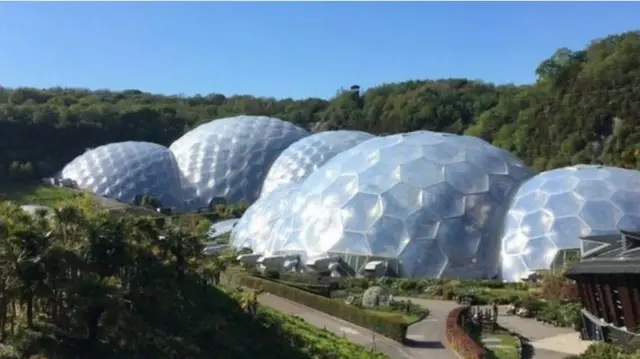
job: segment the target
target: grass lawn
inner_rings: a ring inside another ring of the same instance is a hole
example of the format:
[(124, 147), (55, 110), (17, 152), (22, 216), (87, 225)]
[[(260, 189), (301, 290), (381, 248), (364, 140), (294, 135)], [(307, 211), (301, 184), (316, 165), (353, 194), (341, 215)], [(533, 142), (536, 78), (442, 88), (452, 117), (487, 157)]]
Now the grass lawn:
[(72, 190), (64, 188), (50, 187), (35, 183), (28, 184), (12, 183), (0, 183), (0, 200), (6, 200), (15, 202), (21, 205), (29, 204), (33, 204), (49, 206), (54, 205), (61, 201), (72, 198), (78, 194)]
[(0, 182), (0, 201), (13, 201), (20, 205), (33, 204), (54, 207), (62, 201), (74, 198), (83, 195), (88, 195), (88, 198), (92, 200), (96, 206), (114, 213), (129, 213), (135, 215), (149, 215), (158, 217), (163, 215), (151, 209), (130, 205), (113, 200), (94, 195), (88, 192), (66, 188), (52, 187), (36, 183), (14, 183)]
[(519, 359), (518, 346), (518, 339), (507, 331), (497, 330), (492, 332), (490, 331), (483, 332), (481, 338), (483, 341), (489, 339), (493, 340), (491, 343), (487, 342), (483, 343), (488, 352), (487, 358), (492, 359)]

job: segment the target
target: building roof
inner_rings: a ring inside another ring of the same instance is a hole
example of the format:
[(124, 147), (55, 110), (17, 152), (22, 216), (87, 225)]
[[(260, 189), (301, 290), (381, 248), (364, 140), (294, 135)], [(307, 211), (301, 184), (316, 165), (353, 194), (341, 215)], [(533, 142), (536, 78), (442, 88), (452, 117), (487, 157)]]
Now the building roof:
[(640, 274), (640, 231), (621, 230), (619, 233), (614, 233), (602, 235), (581, 237), (580, 239), (601, 244), (595, 249), (585, 252), (581, 261), (573, 266), (565, 272), (565, 276), (574, 279), (579, 275), (584, 274)]

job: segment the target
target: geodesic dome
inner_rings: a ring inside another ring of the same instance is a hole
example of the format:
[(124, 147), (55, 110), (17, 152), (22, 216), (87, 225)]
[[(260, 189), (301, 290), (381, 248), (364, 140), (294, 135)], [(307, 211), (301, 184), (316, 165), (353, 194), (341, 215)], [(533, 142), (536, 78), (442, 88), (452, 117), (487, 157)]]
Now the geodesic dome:
[(272, 192), (262, 196), (248, 208), (232, 230), (230, 238), (230, 244), (238, 249), (245, 248), (250, 248), (255, 253), (270, 253), (272, 236), (276, 222), (286, 215), (297, 193), (298, 185), (294, 184), (290, 184), (276, 189)]
[(519, 188), (514, 197), (505, 218), (502, 240), (502, 275), (504, 280), (517, 281), (526, 273), (537, 270), (549, 269), (559, 250), (579, 249), (585, 251), (594, 248), (596, 244), (579, 240), (580, 236), (604, 234), (615, 232), (619, 229), (640, 229), (640, 171), (591, 165), (580, 165), (543, 172), (530, 179)]
[(209, 206), (211, 202), (237, 203), (243, 201), (253, 203), (259, 196), (264, 179), (270, 167), (281, 152), (294, 142), (309, 135), (305, 130), (288, 122), (273, 118), (258, 116), (237, 116), (229, 118), (215, 120), (199, 126), (184, 135), (173, 143), (170, 147), (175, 156), (183, 176), (187, 206), (191, 210)]
[(327, 131), (308, 136), (294, 143), (281, 153), (271, 167), (266, 177), (262, 190), (261, 197), (272, 192), (279, 187), (297, 182), (305, 178), (311, 173), (337, 154), (375, 136), (365, 132), (357, 131)]
[(178, 166), (171, 152), (163, 146), (147, 142), (121, 142), (101, 146), (88, 151), (77, 157), (64, 167), (61, 174), (63, 180), (73, 180), (80, 188), (89, 190), (98, 195), (129, 203), (133, 203), (137, 196), (146, 195), (156, 197), (164, 207), (172, 207), (179, 210), (183, 209), (182, 185)]
[(212, 240), (221, 236), (226, 233), (230, 233), (236, 225), (240, 219), (226, 219), (228, 220), (223, 220), (215, 223), (211, 225), (206, 234), (208, 239)]
[(520, 183), (532, 175), (531, 171), (509, 153), (493, 146), (478, 138), (422, 131), (412, 133), (373, 138), (335, 156), (303, 181), (288, 205), (285, 215), (281, 215), (271, 229), (268, 253), (301, 253), (308, 257), (327, 254), (342, 256), (354, 269), (359, 270), (371, 259), (385, 259), (399, 275), (409, 277), (480, 277), (497, 275), (499, 271), (499, 226), (510, 196)]

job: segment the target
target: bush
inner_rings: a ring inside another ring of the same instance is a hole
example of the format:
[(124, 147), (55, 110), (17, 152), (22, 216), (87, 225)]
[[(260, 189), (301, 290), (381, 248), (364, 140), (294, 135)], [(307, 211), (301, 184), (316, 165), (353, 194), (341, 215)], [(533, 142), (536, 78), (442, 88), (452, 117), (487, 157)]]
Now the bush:
[(318, 295), (328, 298), (332, 298), (331, 293), (334, 289), (334, 286), (330, 285), (314, 284), (310, 284), (302, 282), (291, 282), (280, 280), (272, 276), (265, 276), (258, 273), (252, 273), (251, 275), (255, 277), (289, 286)]
[(562, 303), (555, 301), (551, 301), (549, 302), (541, 302), (541, 306), (538, 311), (534, 314), (535, 318), (539, 320), (556, 326), (569, 327), (575, 327), (579, 332), (581, 328), (582, 318), (580, 310), (581, 309), (581, 305), (577, 303)]
[(462, 325), (464, 318), (468, 313), (470, 307), (459, 307), (449, 313), (446, 320), (446, 337), (449, 344), (463, 359), (480, 359), (484, 358), (484, 348), (475, 341), (464, 329)]
[(568, 279), (561, 274), (553, 273), (546, 273), (543, 277), (540, 287), (540, 297), (544, 299), (565, 302), (574, 302), (579, 300), (579, 295), (575, 281)]
[(416, 316), (421, 319), (425, 318), (429, 315), (430, 311), (429, 309), (415, 304), (410, 300), (406, 301), (400, 301), (392, 300), (389, 304), (390, 309), (394, 311), (394, 312), (403, 313)]
[(240, 272), (226, 274), (233, 276), (233, 280), (240, 285), (255, 289), (259, 288), (265, 291), (280, 297), (285, 298), (344, 320), (371, 330), (400, 342), (404, 341), (408, 326), (403, 317), (399, 315), (381, 315), (371, 311), (366, 311), (339, 301), (323, 297), (306, 291), (273, 281), (258, 277), (254, 277)]
[(580, 355), (575, 356), (575, 358), (580, 359), (620, 359), (625, 358), (624, 352), (621, 347), (608, 343), (599, 342), (601, 343), (595, 343), (589, 346), (585, 352)]

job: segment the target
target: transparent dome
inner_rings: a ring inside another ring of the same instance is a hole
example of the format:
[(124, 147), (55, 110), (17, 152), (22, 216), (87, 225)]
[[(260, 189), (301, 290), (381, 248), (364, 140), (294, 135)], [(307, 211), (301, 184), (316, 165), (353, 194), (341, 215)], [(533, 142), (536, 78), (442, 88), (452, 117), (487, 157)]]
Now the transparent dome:
[(172, 207), (179, 210), (183, 210), (182, 189), (181, 179), (177, 164), (171, 152), (163, 146), (157, 144), (145, 142), (122, 142), (101, 146), (88, 151), (77, 157), (64, 167), (61, 173), (61, 178), (74, 181), (80, 188), (89, 190), (98, 195), (129, 203), (133, 203), (137, 196), (146, 195), (156, 197), (164, 207)]
[[(510, 196), (520, 183), (531, 176), (531, 171), (510, 154), (474, 137), (420, 131), (412, 133), (373, 138), (337, 155), (307, 177), (287, 200), (284, 215), (279, 214), (273, 225), (259, 226), (270, 233), (264, 253), (300, 253), (307, 257), (329, 254), (340, 255), (357, 271), (370, 259), (386, 259), (399, 275), (409, 277), (481, 277), (499, 275), (499, 228)], [(259, 242), (254, 247), (262, 249)]]
[(270, 169), (264, 183), (261, 195), (263, 196), (282, 186), (298, 182), (306, 177), (337, 154), (375, 136), (362, 131), (328, 131), (311, 135), (300, 140), (294, 143), (281, 153)]
[(250, 248), (255, 253), (266, 253), (270, 252), (272, 236), (274, 227), (278, 220), (284, 217), (292, 204), (297, 195), (299, 186), (296, 184), (290, 184), (278, 188), (272, 192), (261, 197), (248, 208), (231, 232), (231, 237), (230, 244), (238, 249), (245, 248)]
[(176, 158), (183, 176), (186, 200), (189, 210), (196, 210), (210, 205), (212, 201), (216, 202), (233, 203), (244, 201), (251, 203), (258, 198), (266, 175), (272, 164), (282, 151), (296, 141), (309, 135), (305, 130), (288, 122), (273, 118), (258, 116), (239, 116), (215, 120), (199, 126), (175, 141), (170, 147)]
[(207, 232), (207, 236), (210, 241), (221, 236), (225, 234), (230, 233), (237, 223), (238, 223), (239, 219), (229, 219), (223, 220), (212, 224)]
[(589, 165), (581, 165), (543, 172), (530, 179), (519, 188), (514, 197), (505, 218), (502, 240), (502, 275), (504, 280), (517, 281), (531, 271), (549, 269), (560, 250), (588, 250), (593, 248), (595, 244), (579, 240), (580, 236), (604, 234), (614, 232), (618, 229), (640, 229), (640, 172), (618, 168)]

